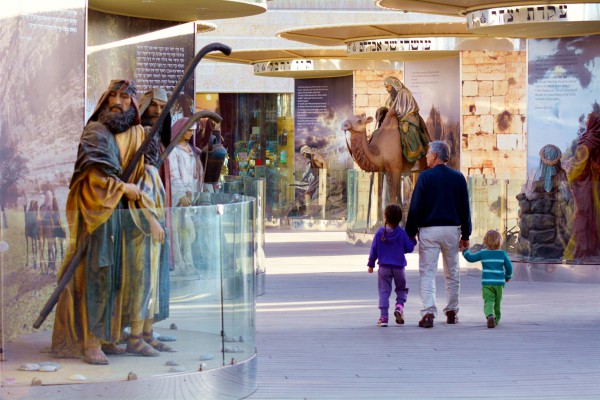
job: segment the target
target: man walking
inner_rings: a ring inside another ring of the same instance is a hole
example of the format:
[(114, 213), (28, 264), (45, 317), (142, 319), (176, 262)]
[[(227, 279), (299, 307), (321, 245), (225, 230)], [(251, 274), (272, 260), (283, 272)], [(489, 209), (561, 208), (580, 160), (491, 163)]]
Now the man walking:
[(447, 305), (444, 309), (448, 324), (456, 324), (459, 307), (460, 273), (459, 266), (459, 249), (468, 248), (471, 231), (471, 220), (467, 186), (464, 176), (446, 165), (450, 158), (450, 147), (443, 141), (430, 142), (426, 158), (429, 169), (420, 174), (413, 192), (406, 225), (406, 231), (409, 237), (413, 238), (419, 233), (419, 254), (420, 292), (422, 303), (420, 327), (429, 328), (433, 327), (433, 321), (437, 314), (435, 277), (440, 252), (442, 253), (447, 301)]

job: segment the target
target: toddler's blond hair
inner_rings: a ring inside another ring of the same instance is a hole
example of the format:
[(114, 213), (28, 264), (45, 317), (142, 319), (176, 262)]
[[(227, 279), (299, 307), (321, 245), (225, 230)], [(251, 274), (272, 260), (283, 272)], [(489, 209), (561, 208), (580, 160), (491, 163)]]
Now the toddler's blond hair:
[(496, 230), (489, 230), (485, 235), (483, 239), (484, 245), (490, 250), (495, 250), (499, 249), (502, 243), (502, 237), (500, 233)]

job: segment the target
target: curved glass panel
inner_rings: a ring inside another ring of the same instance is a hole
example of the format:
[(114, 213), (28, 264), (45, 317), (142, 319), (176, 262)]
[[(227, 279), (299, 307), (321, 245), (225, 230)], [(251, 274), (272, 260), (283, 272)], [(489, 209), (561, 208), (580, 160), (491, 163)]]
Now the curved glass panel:
[(220, 182), (217, 191), (225, 193), (237, 194), (241, 194), (252, 197), (256, 200), (254, 204), (253, 212), (255, 223), (254, 248), (255, 274), (257, 278), (256, 283), (256, 295), (262, 295), (265, 291), (265, 276), (266, 270), (265, 251), (265, 207), (266, 183), (265, 179), (261, 177), (225, 176), (224, 182)]
[[(56, 215), (54, 229), (42, 229), (44, 217), (39, 211), (8, 211), (3, 214), (6, 222), (0, 240), (8, 244), (8, 250), (2, 253), (2, 295), (3, 337), (2, 385), (31, 385), (33, 377), (41, 378), (44, 385), (126, 380), (131, 371), (141, 378), (208, 370), (242, 362), (255, 356), (255, 244), (256, 215), (254, 198), (238, 194), (220, 193), (192, 194), (195, 200), (191, 206), (165, 210), (167, 237), (163, 244), (152, 240), (152, 232), (143, 213), (124, 208), (113, 213), (113, 228), (107, 242), (102, 242), (97, 229), (87, 240), (88, 246), (78, 246), (82, 251), (78, 262), (71, 262), (78, 249), (69, 246), (69, 228), (66, 215), (60, 212)], [(104, 347), (109, 366), (93, 365), (75, 357), (82, 355), (82, 314), (96, 318), (111, 327), (110, 348)], [(75, 265), (75, 282), (85, 282), (76, 289), (70, 281), (40, 328), (31, 327), (58, 284), (58, 278), (69, 264)], [(153, 331), (153, 335), (143, 338), (161, 352), (152, 355), (152, 348), (133, 338), (139, 326), (140, 332)], [(58, 368), (52, 373), (40, 374), (40, 368)], [(106, 266), (108, 258), (122, 262)], [(102, 306), (112, 309), (108, 314), (101, 314)], [(87, 304), (87, 310), (81, 314), (81, 304)], [(81, 292), (88, 293), (83, 302)], [(77, 349), (71, 354), (67, 354), (70, 348)], [(94, 298), (93, 293), (105, 293)]]
[(347, 209), (348, 171), (344, 169), (329, 168), (325, 169), (313, 168), (286, 174), (290, 171), (273, 171), (273, 169), (265, 169), (267, 207), (266, 212), (267, 222), (289, 219), (291, 224), (296, 220), (329, 221), (329, 224), (344, 228), (347, 216)]
[[(469, 191), (473, 230), (469, 241), (474, 250), (480, 249), (484, 234), (491, 229), (499, 230), (503, 236), (503, 247), (514, 262), (543, 265), (544, 270), (547, 264), (581, 265), (596, 266), (600, 265), (599, 231), (600, 227), (598, 216), (600, 205), (593, 200), (593, 193), (600, 185), (596, 181), (580, 182), (561, 181), (555, 178), (548, 182), (542, 181), (504, 180), (481, 176), (470, 176), (467, 180)], [(384, 174), (368, 173), (358, 170), (350, 170), (348, 174), (348, 237), (351, 242), (369, 242), (377, 229), (383, 222), (383, 210), (390, 202), (387, 189), (388, 185)], [(404, 174), (396, 185), (401, 190), (396, 202), (401, 203), (404, 214), (403, 227), (417, 174)], [(595, 267), (579, 272), (582, 276), (598, 275)]]

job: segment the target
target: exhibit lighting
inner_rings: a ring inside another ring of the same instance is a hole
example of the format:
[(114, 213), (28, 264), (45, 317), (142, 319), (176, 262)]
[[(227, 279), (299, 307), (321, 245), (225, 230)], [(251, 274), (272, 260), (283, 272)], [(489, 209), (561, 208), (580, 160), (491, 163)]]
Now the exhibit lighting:
[(55, 0), (53, 1), (19, 1), (3, 2), (2, 6), (0, 9), (0, 18), (9, 18), (16, 17), (20, 15), (41, 13), (69, 9), (80, 9), (84, 7), (85, 3), (83, 0)]
[(194, 31), (193, 28), (193, 22), (190, 22), (153, 32), (129, 38), (100, 45), (87, 47), (87, 53), (88, 55), (96, 52), (120, 47), (130, 45), (168, 38), (187, 35)]

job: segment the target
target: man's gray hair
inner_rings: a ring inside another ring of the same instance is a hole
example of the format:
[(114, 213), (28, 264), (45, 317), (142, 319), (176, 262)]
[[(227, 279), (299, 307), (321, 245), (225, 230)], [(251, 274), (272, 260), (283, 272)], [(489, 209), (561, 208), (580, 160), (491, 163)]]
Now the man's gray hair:
[(444, 162), (448, 162), (450, 158), (450, 149), (448, 144), (444, 141), (438, 141), (433, 141), (429, 143), (429, 148), (431, 152), (437, 154), (438, 158)]

